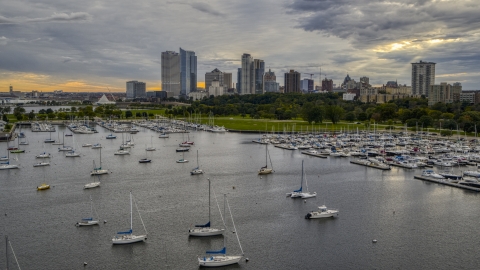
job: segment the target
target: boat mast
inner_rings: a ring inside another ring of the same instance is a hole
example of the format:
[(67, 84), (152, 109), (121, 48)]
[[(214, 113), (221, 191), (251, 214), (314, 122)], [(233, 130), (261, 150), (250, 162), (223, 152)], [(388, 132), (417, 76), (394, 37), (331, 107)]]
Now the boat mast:
[[(211, 182), (209, 178), (208, 177), (209, 187), (209, 203), (208, 207), (209, 211), (209, 221), (210, 223), (211, 215), (211, 209), (210, 202), (211, 198), (210, 200), (211, 196)], [(197, 152), (198, 154), (198, 149)]]
[(267, 153), (268, 149), (268, 143), (267, 141), (266, 148), (266, 168), (268, 165)]
[[(199, 168), (199, 160), (198, 160), (198, 150), (197, 150), (197, 168)], [(210, 186), (209, 186), (209, 190), (210, 190)], [(209, 183), (210, 183), (210, 180), (209, 180)], [(210, 201), (210, 198), (209, 198), (209, 201)], [(210, 185), (210, 184), (209, 185)]]
[(8, 253), (8, 237), (9, 236), (5, 235), (6, 247), (6, 269), (8, 270), (9, 268)]
[(131, 222), (130, 231), (132, 234), (133, 221), (132, 210), (133, 212), (132, 199), (132, 195), (130, 191), (130, 200), (131, 212), (130, 210), (131, 218)]

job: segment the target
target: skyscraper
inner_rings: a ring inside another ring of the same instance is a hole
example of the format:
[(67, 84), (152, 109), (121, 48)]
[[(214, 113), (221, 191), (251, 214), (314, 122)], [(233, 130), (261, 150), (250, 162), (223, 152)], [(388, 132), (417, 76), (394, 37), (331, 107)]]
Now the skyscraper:
[(240, 94), (241, 94), (241, 88), (242, 72), (242, 68), (238, 68), (237, 73), (237, 81), (236, 85), (237, 93)]
[(161, 61), (161, 68), (162, 74), (161, 72), (162, 84), (162, 91), (172, 92), (173, 96), (178, 97), (180, 94), (181, 87), (180, 76), (180, 55), (173, 51), (162, 52)]
[(292, 70), (290, 70), (290, 72), (284, 74), (284, 93), (297, 92), (301, 92), (301, 86), (300, 73), (296, 71)]
[(255, 78), (254, 76), (255, 84), (255, 94), (262, 94), (264, 93), (263, 84), (263, 78), (265, 71), (265, 64), (263, 60), (259, 59), (254, 59), (254, 72)]
[(263, 86), (264, 92), (279, 92), (279, 83), (276, 82), (276, 76), (274, 72), (272, 72), (269, 68), (269, 71), (264, 73), (264, 88)]
[(210, 72), (205, 73), (205, 89), (207, 89), (208, 90), (211, 85), (213, 80), (218, 80), (220, 85), (228, 89), (231, 88), (232, 82), (232, 73), (228, 73), (222, 72), (218, 69), (216, 68)]
[(126, 83), (126, 98), (132, 98), (130, 99), (139, 98), (145, 98), (146, 96), (146, 83), (142, 82), (134, 81), (129, 81), (127, 82)]
[(241, 72), (240, 89), (239, 94), (241, 95), (250, 94), (254, 94), (255, 92), (255, 80), (254, 63), (253, 59), (251, 55), (246, 53), (242, 55), (241, 62), (242, 63)]
[(435, 84), (435, 63), (431, 62), (425, 62), (421, 61), (418, 63), (412, 63), (412, 78), (411, 76), (412, 82), (411, 84), (412, 88), (412, 95), (424, 95), (428, 97), (430, 86)]
[(197, 57), (195, 56), (195, 52), (191, 51), (187, 51), (180, 48), (180, 65), (181, 87), (181, 95), (187, 96), (191, 91), (195, 92), (197, 88)]

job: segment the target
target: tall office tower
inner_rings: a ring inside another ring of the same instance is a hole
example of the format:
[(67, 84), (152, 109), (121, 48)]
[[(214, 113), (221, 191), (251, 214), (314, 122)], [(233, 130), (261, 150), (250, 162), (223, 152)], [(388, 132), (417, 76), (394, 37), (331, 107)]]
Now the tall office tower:
[(205, 89), (208, 90), (211, 85), (213, 80), (218, 80), (220, 85), (223, 85), (224, 81), (224, 73), (219, 70), (219, 69), (216, 68), (210, 72), (205, 73)]
[(134, 81), (129, 81), (127, 82), (126, 83), (126, 98), (132, 98), (130, 99), (137, 98), (145, 98), (146, 96), (146, 83), (142, 82)]
[(223, 75), (224, 81), (223, 86), (227, 88), (225, 89), (228, 89), (232, 88), (232, 73), (223, 73)]
[(368, 85), (369, 85), (369, 77), (363, 76), (364, 77), (360, 77), (360, 82), (362, 82)]
[(301, 86), (300, 73), (296, 71), (292, 70), (290, 70), (290, 72), (284, 74), (284, 93), (297, 92), (301, 92)]
[(412, 78), (411, 76), (412, 84), (411, 82), (412, 90), (412, 95), (424, 95), (428, 97), (428, 93), (431, 85), (435, 84), (435, 63), (431, 62), (425, 62), (421, 61), (418, 63), (412, 63)]
[(279, 92), (279, 83), (276, 82), (276, 76), (274, 72), (272, 72), (269, 68), (269, 71), (264, 73), (264, 81), (263, 79), (264, 84), (263, 88), (265, 92)]
[(237, 93), (240, 94), (241, 92), (241, 86), (242, 72), (242, 68), (238, 68), (237, 73), (237, 81), (236, 85)]
[(262, 94), (264, 93), (263, 84), (263, 78), (265, 71), (265, 64), (263, 60), (259, 59), (254, 59), (254, 64), (255, 84), (255, 94)]
[(254, 94), (255, 92), (255, 80), (254, 63), (253, 59), (250, 54), (243, 54), (241, 60), (242, 65), (241, 72), (240, 90), (239, 93), (241, 95), (250, 94)]
[(306, 78), (302, 80), (301, 89), (304, 92), (312, 92), (313, 90), (314, 83), (313, 79), (308, 79)]
[(176, 97), (180, 96), (181, 87), (180, 76), (180, 55), (173, 51), (162, 52), (161, 61), (161, 68), (162, 74), (161, 72), (162, 84), (162, 91), (172, 92), (172, 96)]
[(191, 51), (187, 51), (180, 48), (180, 63), (181, 71), (180, 69), (181, 77), (181, 94), (185, 96), (191, 92), (195, 92), (197, 89), (197, 57), (195, 56), (195, 52)]
[(13, 87), (11, 84), (9, 87), (9, 93), (12, 94), (13, 94)]
[(333, 80), (331, 79), (324, 78), (326, 79), (322, 80), (322, 89), (320, 90), (325, 91), (332, 92), (333, 90)]

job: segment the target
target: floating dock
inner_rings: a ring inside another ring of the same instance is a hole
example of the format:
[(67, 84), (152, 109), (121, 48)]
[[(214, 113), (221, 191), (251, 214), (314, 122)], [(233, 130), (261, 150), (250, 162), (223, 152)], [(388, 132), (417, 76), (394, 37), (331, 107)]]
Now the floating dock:
[(307, 155), (316, 157), (321, 158), (325, 158), (329, 157), (327, 155), (323, 155), (318, 153), (319, 154), (311, 153), (307, 152), (309, 151), (303, 151), (300, 153)]
[(274, 146), (275, 147), (287, 150), (296, 150), (298, 149), (292, 148), (291, 148), (288, 146), (282, 144), (279, 144)]
[(349, 162), (351, 163), (364, 166), (370, 167), (383, 170), (391, 170), (390, 166), (386, 165), (380, 165), (373, 162), (371, 162), (367, 160), (353, 160)]
[(417, 179), (435, 183), (459, 188), (473, 191), (480, 192), (480, 188), (477, 188), (469, 186), (459, 184), (448, 182), (448, 179), (438, 179), (422, 176), (414, 176), (414, 179)]

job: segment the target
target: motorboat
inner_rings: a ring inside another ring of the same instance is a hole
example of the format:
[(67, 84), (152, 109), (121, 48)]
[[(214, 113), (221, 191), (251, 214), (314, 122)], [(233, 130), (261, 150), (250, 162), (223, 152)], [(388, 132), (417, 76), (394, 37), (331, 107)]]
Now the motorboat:
[(92, 145), (92, 149), (97, 149), (102, 148), (101, 144), (97, 143), (97, 144)]
[(324, 205), (320, 206), (319, 206), (317, 211), (312, 211), (308, 213), (305, 217), (305, 219), (314, 219), (321, 218), (334, 217), (338, 216), (339, 211), (335, 209), (329, 209)]
[(177, 152), (186, 152), (190, 150), (190, 148), (186, 147), (179, 147), (181, 148), (177, 148), (176, 151)]
[(49, 165), (51, 164), (48, 162), (41, 162), (34, 164), (33, 167), (50, 166)]
[(82, 147), (92, 147), (92, 144), (88, 143), (84, 143), (83, 145), (82, 143)]
[(110, 134), (106, 136), (106, 139), (115, 139), (118, 137), (114, 136), (116, 135)]
[(44, 152), (44, 153), (37, 155), (36, 154), (36, 158), (50, 158), (51, 156), (51, 154), (49, 153)]
[(38, 186), (37, 185), (37, 190), (43, 190), (50, 189), (50, 185), (44, 183), (42, 184)]
[(151, 161), (151, 159), (145, 158), (141, 159), (140, 158), (139, 163), (150, 163)]
[(159, 135), (159, 138), (169, 138), (169, 135), (165, 133), (163, 133)]
[(425, 170), (422, 172), (422, 176), (434, 178), (439, 179), (444, 179), (446, 178), (441, 175), (436, 173), (432, 170)]
[(68, 152), (65, 154), (65, 157), (80, 157), (80, 153), (77, 152), (73, 150)]

